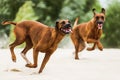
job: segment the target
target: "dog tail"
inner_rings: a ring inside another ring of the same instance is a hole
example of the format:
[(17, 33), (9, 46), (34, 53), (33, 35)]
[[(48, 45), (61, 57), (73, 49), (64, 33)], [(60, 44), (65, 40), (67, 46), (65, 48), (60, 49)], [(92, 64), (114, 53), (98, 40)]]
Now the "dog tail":
[(5, 25), (11, 24), (16, 25), (17, 23), (10, 21), (4, 21), (0, 24)]
[(77, 24), (79, 19), (79, 17), (77, 17), (74, 23), (73, 27), (74, 29)]

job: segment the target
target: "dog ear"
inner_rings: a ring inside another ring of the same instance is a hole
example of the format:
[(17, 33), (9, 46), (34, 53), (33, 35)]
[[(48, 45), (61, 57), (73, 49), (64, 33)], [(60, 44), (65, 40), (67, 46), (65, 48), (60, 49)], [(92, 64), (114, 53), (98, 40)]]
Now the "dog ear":
[(95, 10), (97, 9), (93, 8), (92, 10), (94, 15), (96, 14)]
[(101, 10), (101, 13), (105, 14), (105, 9), (103, 7)]
[(55, 25), (55, 29), (58, 30), (58, 25), (59, 21), (57, 20)]

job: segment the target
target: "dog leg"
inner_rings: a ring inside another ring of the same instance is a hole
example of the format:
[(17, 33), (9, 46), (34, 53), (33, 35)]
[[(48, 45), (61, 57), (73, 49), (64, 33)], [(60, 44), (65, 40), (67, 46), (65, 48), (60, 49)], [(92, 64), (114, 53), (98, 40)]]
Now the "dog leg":
[(87, 50), (90, 51), (94, 50), (96, 46), (96, 44), (95, 42), (92, 48), (89, 48), (88, 46)]
[(74, 45), (75, 49), (75, 59), (78, 60), (79, 60), (79, 58), (78, 53), (80, 49), (79, 48), (79, 42), (78, 35), (75, 35), (75, 34), (74, 30), (72, 34), (71, 32), (71, 39)]
[[(98, 49), (102, 51), (103, 49), (103, 47), (100, 41), (98, 40), (92, 39), (88, 39), (87, 42), (90, 43), (96, 43), (98, 47)], [(94, 46), (93, 45), (93, 47), (94, 47)]]
[(75, 59), (78, 60), (79, 60), (78, 51), (78, 49), (76, 49), (75, 52)]
[(38, 55), (39, 51), (34, 48), (33, 51), (33, 59), (34, 63), (32, 64), (27, 64), (26, 67), (32, 68), (36, 68), (37, 66)]
[(46, 53), (44, 58), (40, 69), (39, 72), (40, 74), (42, 72), (46, 64), (50, 58), (51, 54), (52, 53)]
[(14, 52), (14, 48), (19, 45), (23, 43), (25, 40), (25, 35), (23, 31), (22, 35), (20, 30), (22, 29), (16, 27), (14, 30), (15, 36), (16, 34), (16, 39), (13, 43), (9, 45), (10, 47), (10, 49), (12, 57), (12, 61), (15, 62), (16, 62), (16, 57)]
[(22, 58), (26, 61), (27, 64), (25, 65), (30, 64), (32, 63), (27, 59), (26, 55), (27, 51), (31, 49), (33, 45), (31, 40), (29, 39), (31, 38), (26, 38), (25, 43), (26, 41), (26, 46), (22, 52), (21, 53)]
[(79, 42), (75, 42), (77, 43), (73, 45), (75, 45), (75, 59), (78, 60), (79, 60), (78, 51), (79, 53), (79, 44), (80, 46)]
[(11, 57), (13, 62), (16, 62), (16, 56), (14, 52), (14, 48), (15, 48), (14, 44), (10, 44), (12, 45), (9, 45), (11, 53)]
[(98, 41), (99, 40), (93, 39), (87, 39), (87, 43), (97, 43)]
[(78, 48), (76, 45), (75, 52), (75, 59), (78, 60), (79, 60), (79, 56), (78, 53), (82, 51), (84, 48), (85, 50), (85, 43), (83, 42), (79, 43), (78, 44)]
[(94, 50), (98, 41), (99, 40), (91, 39), (87, 39), (87, 43), (94, 43), (93, 47), (91, 48), (87, 48), (88, 51), (90, 51)]
[(97, 45), (99, 50), (101, 50), (102, 52), (103, 48), (103, 47), (100, 41), (98, 41)]
[(26, 61), (27, 64), (25, 65), (30, 64), (32, 63), (29, 61), (24, 53), (21, 53), (22, 58)]
[(25, 40), (18, 40), (17, 37), (14, 43), (13, 41), (13, 43), (9, 45), (11, 53), (13, 63), (14, 62), (16, 62), (16, 57), (14, 52), (14, 48), (18, 45), (22, 44), (24, 41)]

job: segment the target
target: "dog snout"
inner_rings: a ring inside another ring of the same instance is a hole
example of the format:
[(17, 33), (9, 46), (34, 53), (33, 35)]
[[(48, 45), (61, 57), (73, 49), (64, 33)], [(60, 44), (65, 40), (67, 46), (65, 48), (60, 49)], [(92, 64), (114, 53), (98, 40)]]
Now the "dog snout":
[(69, 23), (64, 26), (64, 27), (68, 28), (71, 27), (71, 24)]
[(99, 24), (103, 24), (103, 21), (98, 21), (97, 23)]

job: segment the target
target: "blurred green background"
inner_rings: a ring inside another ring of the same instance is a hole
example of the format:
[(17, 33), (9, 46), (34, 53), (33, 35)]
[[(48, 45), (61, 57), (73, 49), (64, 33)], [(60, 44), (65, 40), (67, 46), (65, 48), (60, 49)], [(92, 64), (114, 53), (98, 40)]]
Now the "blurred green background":
[[(101, 40), (105, 48), (120, 48), (120, 4), (120, 0), (81, 0), (0, 0), (0, 23), (3, 21), (8, 20), (19, 22), (25, 20), (35, 20), (43, 23), (49, 26), (55, 26), (55, 21), (59, 19), (69, 19), (72, 23), (73, 24), (76, 17), (80, 17), (79, 23), (89, 21), (93, 16), (92, 12), (92, 8), (96, 8), (96, 12), (100, 12), (102, 7), (104, 7), (106, 10), (106, 21), (104, 25), (103, 30), (104, 34), (102, 36)], [(14, 26), (9, 25), (5, 26), (4, 26), (0, 24), (0, 44), (0, 48), (6, 48), (8, 45), (9, 44), (13, 42), (15, 38), (13, 31)], [(63, 39), (59, 46), (60, 47), (67, 47), (71, 45), (69, 35), (67, 35), (66, 38)], [(21, 47), (25, 46), (24, 45), (20, 46)]]

